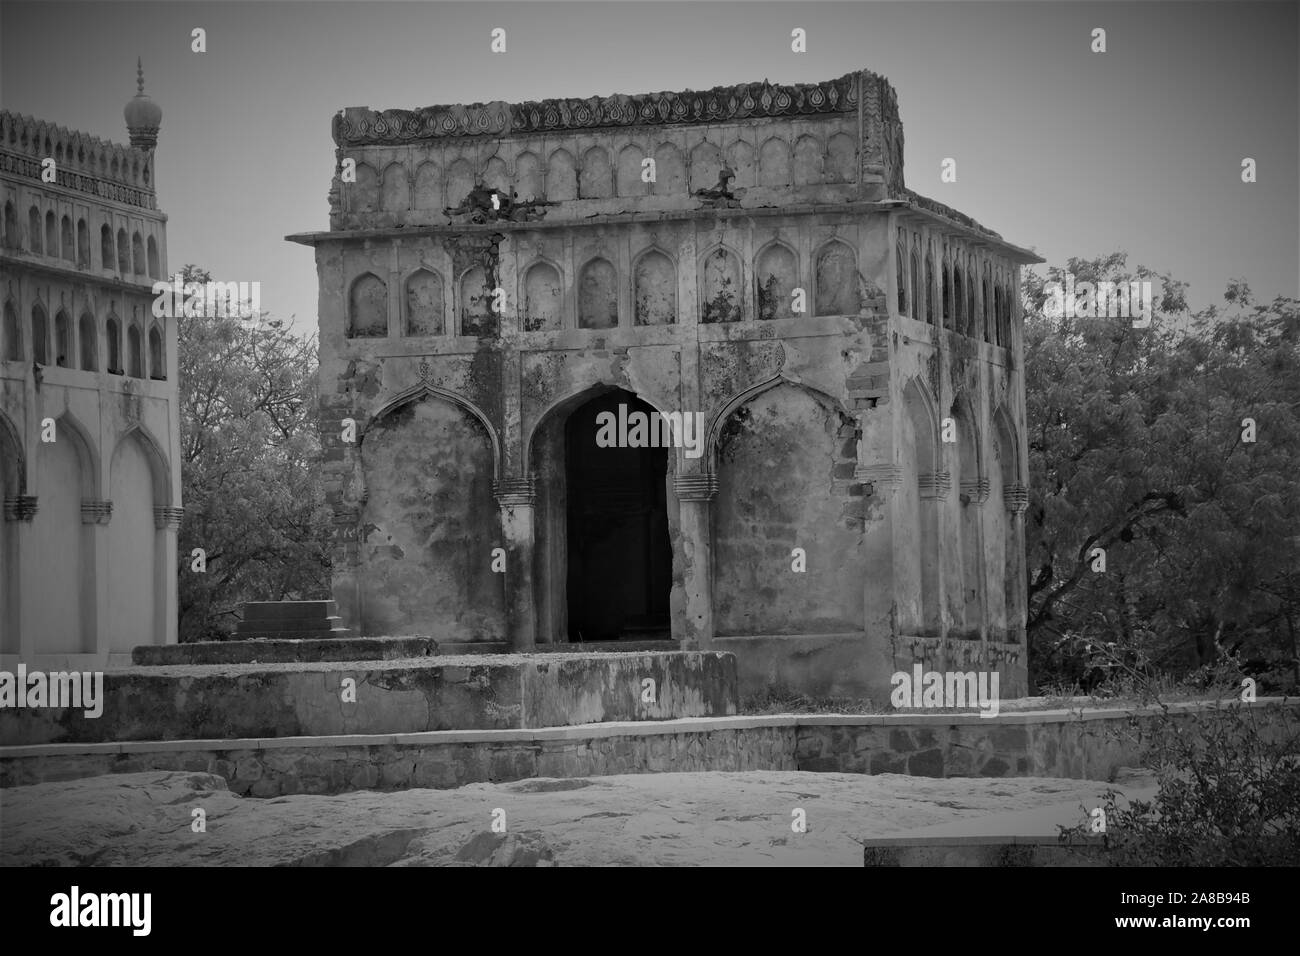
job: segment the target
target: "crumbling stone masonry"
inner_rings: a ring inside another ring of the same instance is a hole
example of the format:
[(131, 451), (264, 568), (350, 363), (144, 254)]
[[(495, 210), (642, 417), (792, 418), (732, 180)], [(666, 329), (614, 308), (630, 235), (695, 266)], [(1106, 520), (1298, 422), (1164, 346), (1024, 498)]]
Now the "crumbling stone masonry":
[[(560, 641), (670, 636), (684, 647), (734, 651), (744, 690), (780, 683), (813, 693), (888, 697), (890, 674), (912, 667), (1001, 670), (1004, 697), (1025, 691), (1023, 527), (1026, 458), (1018, 266), (1038, 259), (959, 213), (905, 188), (897, 97), (885, 79), (866, 71), (811, 85), (747, 84), (709, 91), (434, 107), (413, 111), (348, 108), (335, 116), (336, 167), (328, 231), (290, 237), (315, 248), (320, 284), (320, 403), (330, 494), (338, 528), (334, 592), (345, 625), (362, 635), (431, 635), (443, 645), (525, 649)], [(703, 414), (702, 448), (598, 448), (593, 423), (619, 408)], [(345, 441), (345, 419), (356, 422), (356, 441)]]

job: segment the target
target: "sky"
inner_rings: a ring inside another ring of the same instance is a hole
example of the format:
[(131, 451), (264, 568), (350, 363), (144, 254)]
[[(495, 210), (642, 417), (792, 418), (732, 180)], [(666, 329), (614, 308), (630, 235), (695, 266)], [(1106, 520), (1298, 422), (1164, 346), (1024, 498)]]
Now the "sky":
[[(695, 89), (768, 79), (784, 83), (825, 80), (865, 67), (886, 77), (896, 89), (905, 133), (905, 176), (908, 187), (956, 208), (1055, 264), (1122, 251), (1138, 263), (1186, 282), (1193, 309), (1220, 302), (1229, 278), (1246, 279), (1258, 300), (1300, 295), (1300, 72), (1300, 6), (1294, 2), (925, 2), (482, 2), (35, 2), (0, 3), (0, 106), (123, 143), (128, 142), (121, 109), (135, 93), (137, 55), (144, 60), (146, 90), (164, 110), (155, 165), (159, 205), (167, 213), (169, 264), (197, 263), (225, 281), (260, 281), (262, 307), (306, 332), (316, 329), (317, 284), (312, 249), (284, 240), (286, 234), (328, 229), (327, 195), (335, 164), (330, 119), (341, 107), (414, 108), (436, 104)], [(507, 52), (490, 52), (491, 30), (506, 29)], [(806, 30), (807, 53), (791, 52), (791, 30)], [(939, 181), (945, 158), (956, 159), (957, 182)], [(207, 52), (191, 51), (193, 28), (206, 29)], [(1256, 160), (1257, 182), (1240, 180), (1244, 157)], [(1106, 53), (1091, 52), (1093, 29), (1106, 29)]]

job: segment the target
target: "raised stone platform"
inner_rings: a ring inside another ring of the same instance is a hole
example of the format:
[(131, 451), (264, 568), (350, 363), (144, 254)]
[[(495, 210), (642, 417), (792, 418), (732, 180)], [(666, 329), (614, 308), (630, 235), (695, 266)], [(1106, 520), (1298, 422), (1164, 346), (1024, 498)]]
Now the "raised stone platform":
[[(0, 786), (9, 787), (106, 774), (160, 770), (203, 771), (222, 775), (236, 793), (265, 797), (297, 793), (331, 794), (363, 789), (450, 788), (542, 776), (578, 777), (645, 772), (779, 770), (861, 774), (899, 773), (917, 777), (1040, 777), (1112, 781), (1120, 768), (1137, 766), (1141, 751), (1132, 738), (1130, 710), (1009, 712), (991, 720), (972, 715), (780, 715), (617, 722), (548, 728), (263, 739), (225, 739), (51, 744), (0, 748)], [(986, 753), (982, 764), (972, 760), (936, 762), (915, 747), (928, 732), (943, 736), (946, 748)], [(1296, 700), (1262, 699), (1253, 705), (1263, 726), (1298, 709)], [(1189, 716), (1204, 705), (1175, 703), (1170, 709)]]
[(351, 632), (342, 626), (342, 619), (337, 613), (336, 603), (332, 600), (314, 600), (310, 601), (248, 602), (243, 605), (243, 617), (234, 631), (238, 639), (331, 639), (347, 637)]
[(555, 654), (417, 658), (385, 661), (153, 666), (106, 672), (102, 716), (91, 719), (80, 709), (20, 709), (8, 712), (0, 726), (1, 745), (337, 736), (343, 734), (400, 734), (426, 731), (550, 727), (611, 721), (651, 721), (735, 714), (737, 701), (735, 661), (728, 653), (680, 651), (666, 654)]
[(311, 663), (331, 661), (384, 661), (434, 656), (439, 653), (438, 643), (430, 637), (359, 638), (345, 636), (325, 639), (271, 640), (264, 639), (205, 642), (157, 646), (151, 645), (137, 646), (132, 652), (132, 662), (138, 666), (207, 665), (261, 663)]

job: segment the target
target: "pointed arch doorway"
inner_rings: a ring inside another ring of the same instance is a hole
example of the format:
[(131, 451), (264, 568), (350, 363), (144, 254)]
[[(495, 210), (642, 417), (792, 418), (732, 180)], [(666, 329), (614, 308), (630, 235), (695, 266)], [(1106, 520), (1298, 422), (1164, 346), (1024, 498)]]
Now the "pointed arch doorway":
[(608, 389), (581, 395), (554, 412), (540, 428), (532, 449), (534, 473), (539, 476), (537, 551), (540, 569), (539, 641), (574, 642), (669, 640), (672, 559), (666, 492), (669, 448), (599, 447), (597, 416), (606, 411), (618, 418), (621, 409), (658, 416), (654, 408), (624, 389)]

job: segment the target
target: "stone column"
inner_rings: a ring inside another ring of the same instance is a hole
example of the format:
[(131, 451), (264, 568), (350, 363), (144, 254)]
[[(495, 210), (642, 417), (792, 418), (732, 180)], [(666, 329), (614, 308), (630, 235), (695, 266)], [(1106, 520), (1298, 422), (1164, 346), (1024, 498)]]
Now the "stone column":
[(975, 536), (974, 551), (979, 565), (976, 571), (975, 579), (977, 583), (977, 599), (979, 603), (979, 630), (982, 641), (987, 641), (989, 633), (989, 611), (987, 554), (985, 548), (984, 520), (982, 506), (988, 499), (990, 491), (990, 482), (985, 476), (972, 479), (963, 479), (959, 486), (959, 496), (963, 508), (972, 509), (970, 521)]
[(163, 644), (175, 643), (178, 611), (177, 578), (177, 537), (184, 511), (183, 507), (161, 506), (154, 509), (155, 525), (157, 533), (155, 574), (156, 580), (155, 623), (154, 643)]
[(918, 490), (920, 501), (921, 538), (923, 549), (921, 564), (923, 581), (922, 592), (926, 597), (923, 603), (923, 622), (926, 632), (940, 638), (946, 638), (949, 625), (942, 558), (939, 547), (943, 505), (951, 488), (951, 475), (947, 470), (918, 475)]
[(863, 487), (867, 508), (863, 539), (866, 564), (871, 570), (870, 577), (864, 583), (864, 629), (869, 639), (884, 638), (885, 646), (895, 637), (899, 624), (896, 609), (900, 590), (914, 585), (904, 576), (907, 563), (900, 552), (901, 543), (895, 533), (895, 493), (902, 485), (901, 467), (893, 463), (859, 464), (854, 471), (854, 479), (869, 487)]
[(109, 601), (109, 578), (108, 565), (112, 557), (108, 549), (107, 527), (111, 521), (113, 505), (111, 500), (103, 499), (83, 498), (81, 502), (81, 524), (89, 526), (89, 545), (84, 555), (88, 565), (83, 572), (87, 576), (88, 588), (82, 592), (88, 596), (92, 613), (90, 619), (91, 634), (86, 635), (86, 643), (102, 663), (107, 663), (109, 654), (107, 628)]
[(1024, 514), (1028, 504), (1028, 492), (1024, 483), (1014, 482), (1004, 489), (1003, 498), (1010, 523), (1007, 545), (1006, 589), (1007, 593), (1007, 641), (1024, 644), (1027, 622), (1027, 593)]
[(13, 523), (9, 540), (10, 553), (6, 555), (5, 573), (9, 575), (9, 596), (17, 605), (12, 609), (0, 609), (0, 627), (12, 622), (18, 633), (17, 642), (6, 637), (3, 646), (4, 653), (17, 653), (22, 660), (30, 661), (35, 650), (36, 631), (38, 624), (37, 611), (23, 596), (33, 592), (28, 583), (34, 572), (32, 565), (33, 520), (38, 508), (37, 496), (15, 495), (4, 498), (2, 520)]
[(673, 490), (679, 504), (681, 539), (681, 557), (683, 564), (683, 585), (685, 593), (683, 645), (705, 650), (712, 649), (714, 634), (711, 564), (711, 501), (718, 491), (716, 473), (704, 473), (677, 475), (673, 477)]
[(536, 646), (536, 615), (534, 593), (534, 565), (535, 537), (534, 520), (535, 482), (533, 476), (499, 479), (494, 484), (494, 495), (501, 510), (501, 522), (506, 554), (505, 584), (507, 628), (512, 649), (516, 652), (531, 652)]

